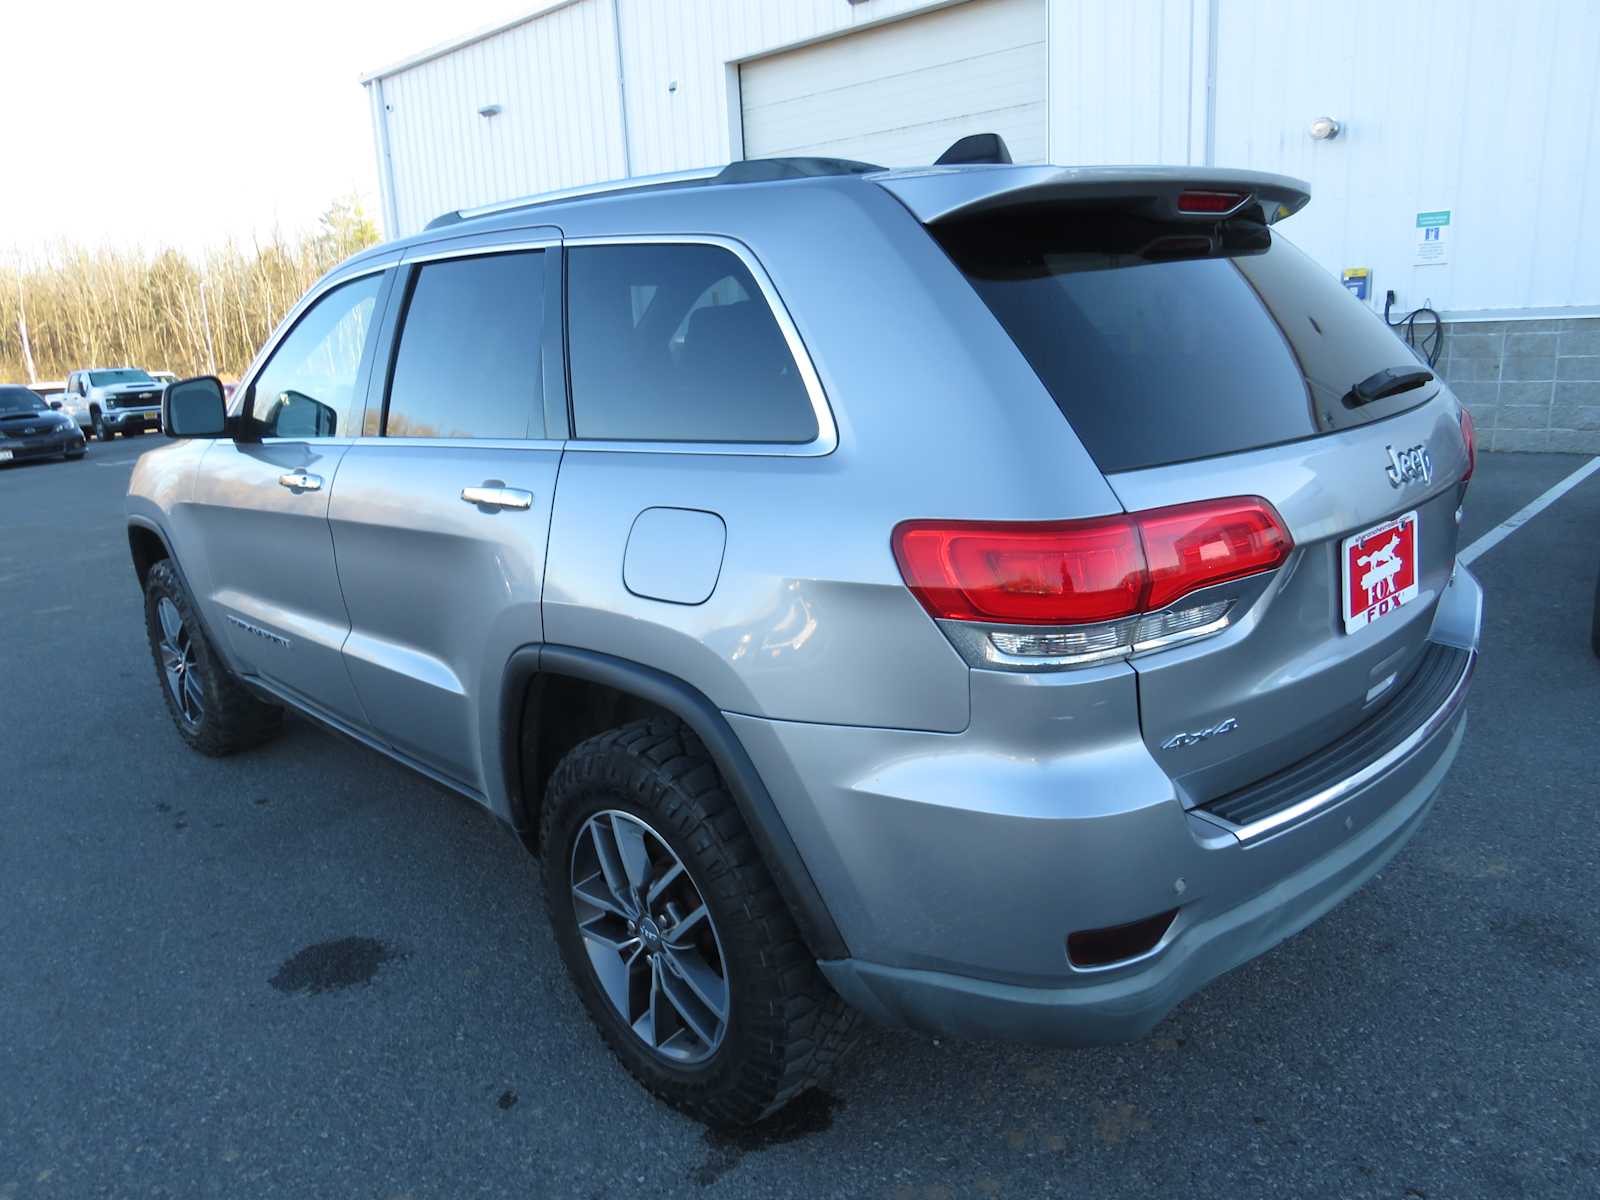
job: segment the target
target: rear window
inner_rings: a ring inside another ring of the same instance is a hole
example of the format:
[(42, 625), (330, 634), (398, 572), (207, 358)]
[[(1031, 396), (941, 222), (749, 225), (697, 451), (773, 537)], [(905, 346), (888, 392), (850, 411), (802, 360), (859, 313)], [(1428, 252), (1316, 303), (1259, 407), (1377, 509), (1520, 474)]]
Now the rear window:
[(1259, 223), (1238, 219), (1213, 226), (1162, 224), (1119, 208), (1052, 207), (931, 230), (1029, 362), (1100, 468), (1108, 473), (1233, 453), (1306, 438), (1394, 414), (1427, 399), (1434, 384), (1354, 409), (1342, 399), (1357, 384), (1385, 367), (1417, 368), (1411, 352), (1329, 274)]

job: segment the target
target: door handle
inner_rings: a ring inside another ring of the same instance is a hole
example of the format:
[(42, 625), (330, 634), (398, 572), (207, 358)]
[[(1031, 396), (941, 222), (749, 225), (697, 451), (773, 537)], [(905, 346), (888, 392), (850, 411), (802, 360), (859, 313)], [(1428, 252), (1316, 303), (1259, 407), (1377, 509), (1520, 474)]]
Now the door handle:
[(483, 486), (462, 488), (461, 500), (483, 508), (518, 510), (527, 510), (531, 508), (534, 498), (532, 492), (517, 488), (507, 487), (495, 481), (489, 481)]
[(305, 472), (291, 472), (280, 475), (278, 481), (281, 486), (297, 491), (315, 491), (321, 489), (323, 481), (320, 476)]

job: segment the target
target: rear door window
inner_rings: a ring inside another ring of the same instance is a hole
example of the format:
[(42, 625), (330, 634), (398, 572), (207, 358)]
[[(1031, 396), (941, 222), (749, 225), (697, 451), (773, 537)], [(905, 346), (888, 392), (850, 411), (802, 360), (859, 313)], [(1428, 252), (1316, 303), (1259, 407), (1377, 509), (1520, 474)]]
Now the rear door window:
[(401, 329), (390, 383), (384, 432), (388, 437), (514, 439), (544, 436), (541, 371), (544, 312), (544, 252), (534, 250), (426, 262), (417, 269)]
[(1233, 453), (1310, 437), (1400, 411), (1426, 399), (1432, 388), (1415, 390), (1360, 409), (1346, 408), (1343, 395), (1384, 366), (1418, 367), (1417, 359), (1373, 315), (1315, 263), (1255, 222), (1226, 222), (1219, 226), (1172, 225), (1142, 218), (1125, 208), (1053, 206), (1046, 210), (932, 228), (933, 233), (1029, 362), (1100, 468), (1109, 473)]
[(568, 251), (568, 347), (575, 435), (579, 439), (681, 442), (804, 444), (816, 439), (818, 426), (806, 387), (781, 329), (760, 288), (739, 257), (721, 246), (686, 243), (575, 246)]

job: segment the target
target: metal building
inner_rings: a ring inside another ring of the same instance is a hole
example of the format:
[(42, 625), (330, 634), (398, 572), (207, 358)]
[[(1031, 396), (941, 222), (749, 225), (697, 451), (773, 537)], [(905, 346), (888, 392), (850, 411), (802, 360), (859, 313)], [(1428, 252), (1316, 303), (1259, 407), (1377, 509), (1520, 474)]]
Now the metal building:
[(928, 162), (964, 133), (999, 131), (1018, 162), (1209, 164), (1274, 170), (1310, 180), (1314, 202), (1282, 230), (1381, 310), (1392, 289), (1396, 316), (1426, 304), (1448, 323), (1442, 368), (1474, 410), (1485, 444), (1502, 448), (1600, 450), (1600, 6), (1588, 0), (1421, 0), (1402, 6), (1366, 0), (1331, 5), (1265, 0), (563, 0), (368, 75), (386, 231), (412, 233), (441, 212), (574, 185), (779, 154), (820, 154), (899, 166)]

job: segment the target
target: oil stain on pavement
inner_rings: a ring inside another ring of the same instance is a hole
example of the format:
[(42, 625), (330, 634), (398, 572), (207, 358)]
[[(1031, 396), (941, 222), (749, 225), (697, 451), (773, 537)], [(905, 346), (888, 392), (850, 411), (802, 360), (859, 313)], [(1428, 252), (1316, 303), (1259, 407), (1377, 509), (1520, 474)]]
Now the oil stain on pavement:
[(269, 982), (277, 990), (287, 993), (319, 994), (369, 983), (385, 963), (405, 957), (380, 940), (366, 937), (347, 937), (307, 946), (286, 960)]

